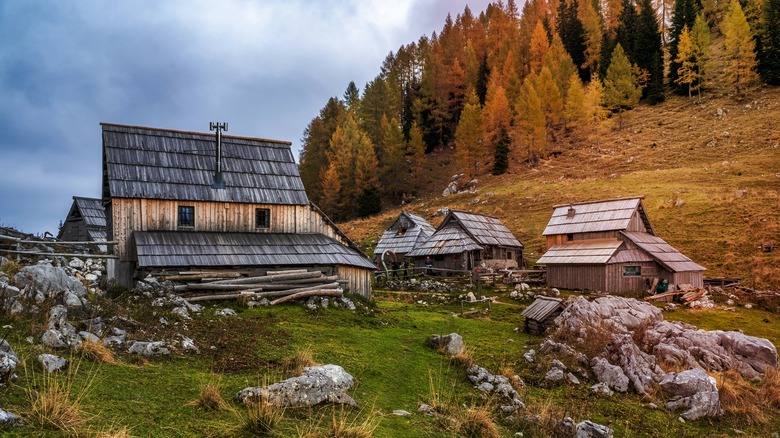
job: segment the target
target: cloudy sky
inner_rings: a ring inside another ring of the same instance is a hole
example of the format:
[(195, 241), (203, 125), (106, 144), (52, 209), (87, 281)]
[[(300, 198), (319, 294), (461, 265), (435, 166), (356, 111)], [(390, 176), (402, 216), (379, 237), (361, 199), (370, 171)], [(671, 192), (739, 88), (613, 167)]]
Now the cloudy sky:
[(490, 0), (469, 1), (449, 0), (143, 0), (107, 2), (99, 0), (4, 0), (0, 2), (0, 220), (0, 225), (38, 234), (48, 231), (56, 234), (59, 222), (65, 218), (74, 196), (101, 197), (101, 122), (207, 132), (209, 121), (228, 121), (229, 134), (291, 141), (297, 158), (304, 128), (332, 96), (342, 96), (350, 80), (361, 88), (378, 74), (381, 63), (389, 52), (440, 29), (448, 12), (454, 17), (468, 5), (477, 16)]

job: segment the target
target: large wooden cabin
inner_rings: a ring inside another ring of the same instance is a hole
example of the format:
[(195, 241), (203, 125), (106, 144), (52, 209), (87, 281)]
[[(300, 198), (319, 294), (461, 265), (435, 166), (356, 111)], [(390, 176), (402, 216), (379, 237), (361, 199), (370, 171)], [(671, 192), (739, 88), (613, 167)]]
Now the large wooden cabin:
[(214, 134), (168, 130), (103, 123), (103, 201), (106, 211), (108, 239), (117, 241), (113, 252), (119, 259), (109, 263), (109, 276), (122, 284), (131, 285), (134, 277), (149, 272), (189, 268), (274, 270), (289, 268), (306, 268), (338, 276), (347, 281), (349, 291), (370, 298), (374, 265), (307, 197), (288, 142), (222, 135), (217, 147)]

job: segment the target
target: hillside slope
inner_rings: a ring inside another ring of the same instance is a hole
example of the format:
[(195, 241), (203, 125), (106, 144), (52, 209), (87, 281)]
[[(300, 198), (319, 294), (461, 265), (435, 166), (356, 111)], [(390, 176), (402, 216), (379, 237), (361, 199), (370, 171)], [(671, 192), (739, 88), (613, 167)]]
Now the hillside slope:
[[(561, 154), (543, 161), (539, 166), (530, 169), (517, 158), (511, 163), (509, 173), (498, 177), (487, 174), (480, 177), (477, 191), (448, 197), (440, 196), (451, 176), (457, 174), (451, 149), (440, 151), (428, 156), (426, 193), (403, 208), (421, 215), (436, 225), (442, 218), (434, 215), (440, 208), (458, 208), (498, 216), (526, 246), (527, 258), (533, 261), (545, 250), (541, 233), (555, 204), (643, 194), (650, 219), (657, 233), (671, 244), (708, 269), (706, 276), (739, 276), (749, 286), (777, 289), (780, 285), (780, 248), (766, 254), (758, 248), (762, 244), (780, 244), (780, 132), (776, 129), (780, 114), (780, 89), (773, 87), (756, 87), (739, 100), (718, 86), (718, 78), (714, 78), (715, 89), (706, 91), (701, 105), (683, 96), (669, 95), (665, 103), (655, 106), (641, 106), (624, 114), (623, 129), (619, 129), (615, 118), (603, 122), (603, 134), (598, 145), (567, 136), (554, 146)], [(402, 209), (395, 205), (376, 217), (340, 224), (343, 230), (370, 252), (379, 236)], [(514, 157), (524, 157), (524, 151), (510, 151)], [(487, 158), (483, 169), (491, 168)]]

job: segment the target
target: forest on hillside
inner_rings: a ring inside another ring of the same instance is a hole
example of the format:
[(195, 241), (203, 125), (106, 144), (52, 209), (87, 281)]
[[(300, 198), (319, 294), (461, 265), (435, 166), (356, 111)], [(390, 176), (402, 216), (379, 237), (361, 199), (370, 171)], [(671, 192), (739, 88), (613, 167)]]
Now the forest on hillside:
[[(460, 172), (471, 178), (488, 172), (497, 175), (507, 172), (510, 159), (534, 166), (551, 152), (564, 131), (586, 145), (598, 142), (604, 119), (615, 116), (622, 125), (622, 113), (641, 104), (654, 105), (663, 101), (668, 92), (680, 93), (700, 102), (714, 73), (725, 78), (736, 99), (749, 87), (761, 82), (780, 86), (780, 0), (549, 0), (528, 0), (520, 11), (514, 0), (494, 2), (476, 17), (468, 7), (454, 19), (448, 14), (441, 31), (399, 48), (386, 57), (377, 76), (360, 91), (352, 81), (341, 98), (331, 97), (305, 130), (298, 168), (310, 199), (335, 220), (343, 221), (380, 212), (383, 204), (397, 204), (404, 196), (417, 194), (421, 185), (420, 172), (426, 154), (443, 147), (453, 147)], [(717, 65), (712, 62), (714, 40), (722, 44)]]

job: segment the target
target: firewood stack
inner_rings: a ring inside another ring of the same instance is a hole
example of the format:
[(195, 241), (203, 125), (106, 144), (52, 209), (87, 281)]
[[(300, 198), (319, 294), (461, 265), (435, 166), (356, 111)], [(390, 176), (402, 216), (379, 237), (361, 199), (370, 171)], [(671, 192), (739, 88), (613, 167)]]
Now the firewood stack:
[(174, 286), (175, 291), (191, 302), (238, 299), (246, 300), (266, 298), (273, 300), (269, 303), (273, 305), (300, 298), (319, 296), (342, 297), (344, 281), (335, 276), (327, 276), (318, 271), (310, 272), (302, 268), (301, 270), (269, 271), (263, 275), (244, 277), (229, 275), (234, 278), (221, 279), (227, 275), (218, 275), (199, 273), (189, 273), (168, 277), (168, 279), (187, 282), (185, 284)]

